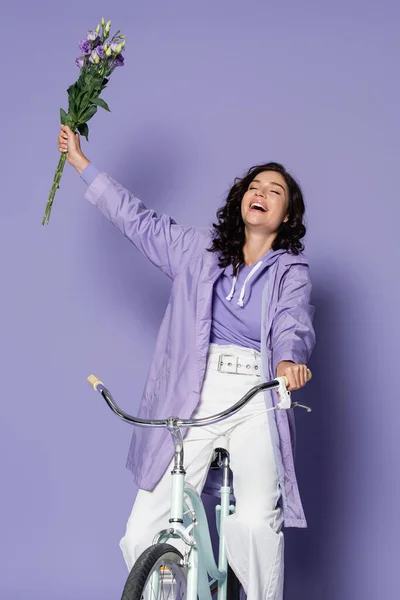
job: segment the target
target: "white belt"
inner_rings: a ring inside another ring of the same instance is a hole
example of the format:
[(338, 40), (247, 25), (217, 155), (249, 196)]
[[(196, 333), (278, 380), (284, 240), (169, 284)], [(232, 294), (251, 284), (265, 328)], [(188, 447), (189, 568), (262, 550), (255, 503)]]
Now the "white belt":
[(226, 354), (220, 354), (215, 356), (216, 361), (216, 367), (219, 372), (226, 373), (244, 375), (249, 375), (261, 377), (261, 357), (248, 357)]

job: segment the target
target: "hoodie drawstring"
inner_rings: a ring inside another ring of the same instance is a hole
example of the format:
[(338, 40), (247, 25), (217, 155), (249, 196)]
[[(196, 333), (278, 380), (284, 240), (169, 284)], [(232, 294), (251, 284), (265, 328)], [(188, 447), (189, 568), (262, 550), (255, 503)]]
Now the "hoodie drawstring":
[(236, 275), (233, 277), (233, 281), (231, 289), (227, 297), (226, 296), (226, 300), (231, 301), (231, 300), (233, 297), (235, 290), (235, 288), (237, 280), (237, 276)]
[[(260, 261), (255, 264), (251, 271), (248, 274), (245, 280), (241, 290), (239, 298), (237, 304), (241, 307), (243, 307), (244, 303), (245, 292), (246, 286), (248, 282), (259, 269), (262, 265), (264, 261)], [(237, 280), (237, 276), (234, 276), (231, 290), (229, 294), (226, 298), (229, 302), (233, 297)]]

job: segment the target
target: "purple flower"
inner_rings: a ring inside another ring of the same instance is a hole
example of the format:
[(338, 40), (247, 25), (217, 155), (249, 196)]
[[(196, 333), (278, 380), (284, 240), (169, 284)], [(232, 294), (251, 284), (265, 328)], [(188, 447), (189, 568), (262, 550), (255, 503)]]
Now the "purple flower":
[(87, 32), (86, 39), (89, 41), (95, 41), (98, 36), (97, 32), (95, 30), (91, 30)]
[(77, 58), (75, 62), (76, 66), (80, 68), (81, 69), (83, 67), (84, 63), (84, 58), (85, 57), (81, 56)]
[(90, 41), (89, 41), (86, 39), (81, 39), (80, 44), (79, 42), (79, 47), (83, 55), (89, 55), (91, 51), (91, 46)]
[(118, 54), (112, 62), (110, 66), (111, 66), (111, 68), (117, 67), (124, 66), (124, 58), (122, 54)]
[(100, 59), (103, 59), (104, 57), (104, 50), (103, 46), (99, 45), (101, 46), (97, 46), (95, 50)]

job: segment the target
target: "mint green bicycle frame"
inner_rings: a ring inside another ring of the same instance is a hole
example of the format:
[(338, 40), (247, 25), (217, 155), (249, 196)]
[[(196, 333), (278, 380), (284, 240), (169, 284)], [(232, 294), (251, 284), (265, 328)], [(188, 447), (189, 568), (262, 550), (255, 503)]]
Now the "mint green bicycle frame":
[[(209, 417), (193, 420), (183, 420), (173, 417), (162, 420), (146, 420), (135, 418), (120, 409), (103, 383), (92, 375), (87, 379), (95, 390), (100, 392), (113, 412), (121, 419), (131, 424), (143, 427), (166, 427), (172, 435), (175, 450), (174, 465), (172, 472), (171, 503), (169, 526), (158, 533), (154, 539), (154, 543), (163, 543), (172, 538), (180, 538), (185, 545), (184, 565), (187, 569), (187, 588), (185, 600), (212, 600), (209, 577), (218, 583), (218, 600), (227, 600), (227, 559), (224, 538), (224, 521), (234, 509), (230, 504), (231, 490), (229, 483), (229, 460), (226, 454), (224, 458), (220, 505), (217, 506), (217, 527), (219, 535), (219, 547), (218, 566), (215, 562), (207, 518), (203, 503), (195, 488), (185, 481), (183, 441), (181, 428), (206, 426), (223, 420), (239, 411), (258, 393), (265, 390), (278, 389), (280, 402), (266, 411), (282, 410), (299, 406), (310, 412), (310, 408), (304, 405), (291, 402), (290, 393), (287, 389), (287, 381), (285, 377), (280, 377), (270, 382), (263, 382), (249, 390), (237, 403), (227, 410)], [(152, 578), (152, 589), (156, 592), (158, 584), (158, 573), (153, 573)], [(188, 498), (193, 508), (187, 503)]]
[[(219, 546), (218, 567), (215, 561), (206, 513), (200, 496), (194, 487), (185, 481), (185, 474), (181, 461), (184, 455), (180, 453), (181, 444), (177, 439), (174, 468), (171, 474), (172, 478), (170, 519), (168, 528), (158, 533), (154, 540), (155, 544), (167, 542), (171, 538), (180, 538), (185, 544), (184, 564), (187, 568), (187, 585), (186, 600), (211, 600), (210, 584), (218, 581), (218, 600), (227, 600), (227, 559), (223, 535), (225, 518), (235, 510), (230, 503), (232, 489), (229, 484), (229, 463), (228, 454), (224, 455), (223, 474), (223, 484), (220, 489), (221, 497), (220, 503), (216, 507), (217, 528), (220, 541)], [(180, 437), (180, 428), (173, 435)], [(153, 579), (152, 590), (158, 584)], [(186, 503), (188, 498), (192, 507)], [(213, 581), (209, 582), (208, 574)]]

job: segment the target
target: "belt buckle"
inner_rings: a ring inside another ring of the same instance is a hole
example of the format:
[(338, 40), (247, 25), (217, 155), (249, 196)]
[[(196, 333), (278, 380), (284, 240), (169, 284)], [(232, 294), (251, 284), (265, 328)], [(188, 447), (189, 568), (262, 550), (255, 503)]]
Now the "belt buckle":
[(218, 364), (217, 369), (219, 372), (223, 372), (231, 374), (238, 374), (239, 357), (235, 357), (232, 355), (220, 354), (218, 360)]

